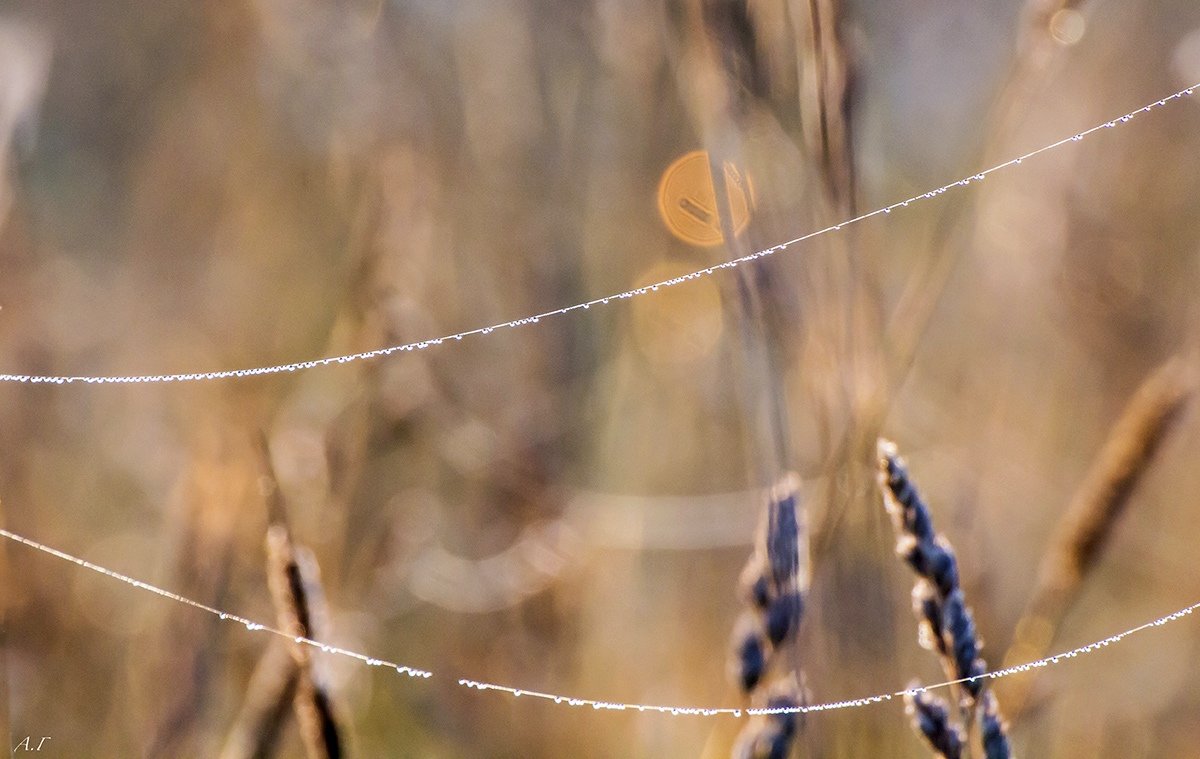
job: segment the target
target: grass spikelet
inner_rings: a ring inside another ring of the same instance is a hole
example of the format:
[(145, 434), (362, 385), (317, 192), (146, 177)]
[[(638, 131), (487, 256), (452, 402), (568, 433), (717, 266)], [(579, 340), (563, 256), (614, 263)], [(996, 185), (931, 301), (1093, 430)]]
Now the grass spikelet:
[[(756, 715), (748, 722), (739, 735), (732, 754), (733, 759), (786, 759), (789, 755), (799, 728), (800, 715), (794, 711), (774, 714)], [(774, 686), (766, 704), (767, 709), (795, 709), (801, 705), (801, 689), (792, 677)]]
[[(893, 443), (880, 439), (877, 445), (879, 484), (885, 507), (891, 516), (897, 535), (897, 554), (919, 575), (913, 593), (914, 611), (919, 621), (921, 645), (938, 653), (948, 673), (961, 680), (962, 707), (968, 715), (977, 708), (986, 724), (984, 739), (999, 759), (1011, 756), (995, 697), (985, 690), (986, 664), (979, 655), (981, 645), (972, 614), (959, 583), (957, 560), (949, 542), (935, 532), (931, 513), (921, 497)], [(949, 715), (943, 707), (940, 712), (935, 707), (941, 700), (916, 698), (927, 694), (916, 693), (910, 703), (917, 729), (942, 756), (958, 756), (948, 752), (956, 744), (948, 737)]]
[(921, 579), (914, 585), (913, 594), (913, 610), (919, 621), (919, 641), (921, 646), (944, 657), (950, 655), (946, 645), (941, 613), (941, 606), (934, 588), (927, 580)]
[(765, 624), (767, 638), (773, 646), (778, 646), (790, 640), (796, 632), (804, 607), (803, 595), (797, 589), (790, 589), (772, 600), (766, 609)]
[(962, 732), (951, 720), (948, 706), (944, 700), (933, 694), (921, 691), (914, 691), (905, 695), (906, 710), (912, 719), (914, 729), (922, 735), (941, 759), (959, 759), (962, 753), (964, 738)]
[[(789, 646), (793, 649), (804, 609), (808, 580), (808, 554), (799, 499), (799, 478), (789, 473), (771, 490), (754, 550), (741, 575), (739, 586), (745, 608), (734, 628), (732, 669), (743, 694), (768, 708), (782, 708), (799, 705), (800, 695), (795, 657), (789, 662), (781, 655)], [(738, 759), (787, 757), (798, 728), (797, 714), (757, 715), (747, 723), (734, 747), (733, 756)], [(774, 685), (766, 687), (771, 670), (777, 671)]]
[(798, 499), (798, 482), (794, 476), (789, 476), (776, 486), (772, 493), (768, 510), (768, 520), (765, 540), (767, 558), (774, 590), (776, 594), (799, 580), (801, 552), (800, 547), (800, 529), (797, 511)]
[[(921, 605), (917, 615), (928, 633), (940, 633), (940, 641), (935, 641), (935, 648), (947, 661), (948, 669), (957, 678), (974, 678), (986, 671), (984, 663), (978, 658), (979, 645), (973, 618), (960, 589), (956, 558), (949, 543), (935, 534), (930, 512), (910, 479), (906, 468), (892, 443), (881, 440), (878, 447), (880, 472), (880, 484), (886, 508), (891, 515), (898, 535), (897, 552), (920, 578), (914, 591), (920, 595)], [(983, 681), (970, 679), (963, 685), (972, 702), (978, 697)]]
[(756, 609), (765, 610), (769, 604), (771, 599), (770, 581), (766, 573), (764, 564), (758, 558), (758, 554), (752, 554), (751, 558), (744, 567), (739, 584), (743, 602)]
[(1007, 729), (999, 713), (995, 696), (991, 691), (985, 691), (979, 709), (979, 720), (981, 727), (982, 742), (986, 759), (1010, 759), (1011, 751), (1007, 735)]
[(758, 615), (748, 610), (740, 616), (733, 637), (733, 663), (732, 670), (742, 692), (748, 695), (755, 690), (765, 673), (770, 646), (763, 633), (761, 621)]
[(735, 678), (747, 696), (754, 692), (779, 649), (794, 640), (803, 612), (808, 573), (808, 558), (799, 509), (799, 479), (793, 474), (788, 474), (772, 489), (756, 546), (740, 578), (740, 594), (746, 607), (735, 628), (733, 639)]

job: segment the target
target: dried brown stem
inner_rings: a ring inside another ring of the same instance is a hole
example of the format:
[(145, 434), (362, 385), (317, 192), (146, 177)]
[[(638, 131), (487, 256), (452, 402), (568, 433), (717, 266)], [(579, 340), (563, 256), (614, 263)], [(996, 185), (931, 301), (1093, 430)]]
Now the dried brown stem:
[[(1084, 580), (1097, 561), (1139, 483), (1194, 390), (1194, 375), (1184, 360), (1176, 356), (1158, 368), (1139, 387), (1123, 411), (1066, 510), (1056, 534), (1041, 564), (1034, 589), (1004, 660), (1005, 667), (1044, 657), (1067, 611), (1077, 599)], [(1005, 702), (1014, 720), (1027, 707), (1031, 678), (1019, 678), (1006, 686)]]
[[(239, 525), (233, 517), (252, 496), (241, 430), (219, 423), (197, 431), (189, 465), (181, 480), (181, 492), (185, 510), (180, 530), (182, 541), (177, 554), (175, 570), (182, 579), (186, 594), (217, 604), (227, 590)], [(213, 621), (200, 624), (174, 617), (163, 627), (161, 647), (138, 664), (146, 669), (138, 676), (155, 683), (174, 677), (177, 684), (153, 705), (158, 715), (152, 727), (146, 730), (143, 756), (194, 756), (199, 735), (197, 718), (213, 684), (215, 648), (211, 645)]]
[(221, 759), (267, 759), (275, 754), (280, 736), (289, 715), (299, 679), (299, 671), (291, 654), (284, 645), (276, 645), (269, 648), (260, 660), (251, 679), (241, 711), (221, 753)]
[[(268, 582), (279, 628), (294, 637), (317, 641), (321, 623), (326, 617), (318, 565), (310, 551), (293, 543), (287, 523), (286, 505), (271, 463), (269, 444), (264, 434), (260, 435), (257, 448), (261, 476), (268, 507), (268, 526), (266, 540)], [(330, 697), (314, 668), (310, 645), (297, 641), (289, 646), (296, 673), (292, 702), (307, 754), (312, 759), (335, 759), (344, 753), (341, 735)]]
[[(272, 525), (267, 531), (268, 579), (279, 627), (291, 635), (315, 640), (314, 613), (320, 605), (316, 564), (308, 553), (293, 546), (286, 528), (280, 525)], [(335, 759), (343, 754), (339, 729), (328, 693), (314, 671), (310, 645), (295, 642), (290, 649), (299, 673), (294, 701), (294, 707), (308, 755), (313, 759)]]
[(808, 35), (802, 35), (800, 54), (801, 117), (805, 141), (810, 154), (819, 161), (822, 176), (836, 213), (852, 216), (855, 212), (855, 174), (852, 157), (849, 97), (851, 84), (851, 66), (839, 33), (840, 8), (838, 0), (806, 0), (802, 13), (806, 15)]
[[(0, 680), (0, 707), (3, 711), (0, 717), (0, 741), (5, 741), (5, 745), (12, 746), (9, 719), (10, 712), (8, 649), (8, 623), (9, 609), (12, 603), (13, 585), (14, 578), (12, 568), (8, 560), (7, 549), (0, 552), (0, 670), (5, 674)], [(2, 500), (0, 500), (0, 526), (7, 526)]]

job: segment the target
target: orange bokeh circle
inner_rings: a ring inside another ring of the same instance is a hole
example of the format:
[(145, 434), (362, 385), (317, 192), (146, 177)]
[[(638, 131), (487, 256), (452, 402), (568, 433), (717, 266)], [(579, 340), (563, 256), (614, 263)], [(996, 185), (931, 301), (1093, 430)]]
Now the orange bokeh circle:
[[(658, 188), (658, 208), (663, 221), (672, 234), (684, 241), (699, 246), (712, 246), (723, 242), (708, 154), (705, 150), (697, 150), (685, 154), (671, 163), (663, 173)], [(724, 166), (725, 178), (732, 224), (735, 235), (744, 230), (749, 221), (753, 204), (753, 191), (750, 183), (732, 163), (726, 162)]]

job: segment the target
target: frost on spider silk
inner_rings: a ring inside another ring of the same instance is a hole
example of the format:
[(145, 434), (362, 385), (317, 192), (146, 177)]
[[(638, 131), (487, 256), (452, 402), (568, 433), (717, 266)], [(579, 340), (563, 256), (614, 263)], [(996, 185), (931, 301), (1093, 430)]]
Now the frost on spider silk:
[[(957, 188), (976, 184), (995, 172), (1020, 165), (1026, 160), (1074, 142), (1078, 142), (1101, 130), (1118, 127), (1141, 115), (1180, 99), (1192, 96), (1200, 86), (1200, 82), (1120, 116), (945, 185), (823, 228), (800, 235), (792, 239), (738, 258), (645, 286), (489, 326), (479, 327), (444, 336), (350, 354), (262, 367), (173, 374), (120, 375), (35, 375), (15, 373), (0, 373), (0, 381), (30, 384), (146, 384), (212, 381), (286, 373), (385, 357), (398, 353), (417, 351), (474, 336), (487, 336), (497, 331), (537, 324), (542, 320), (588, 309), (594, 305), (606, 306), (612, 301), (642, 296), (775, 254), (819, 236), (840, 231), (845, 227), (927, 200), (931, 200)], [(1183, 60), (1191, 60), (1190, 48), (1181, 45)]]
[[(811, 703), (796, 697), (788, 704), (754, 708), (734, 707), (699, 707), (596, 701), (559, 694), (534, 691), (462, 678), (457, 680), (458, 687), (505, 694), (515, 697), (526, 695), (558, 705), (606, 710), (650, 712), (672, 716), (763, 716), (794, 715), (858, 708), (884, 703), (896, 697), (913, 695), (953, 684), (945, 683), (830, 702)], [(289, 637), (286, 633), (251, 621), (230, 612), (217, 609), (99, 565), (0, 527), (0, 537), (133, 587), (244, 627), (247, 631)], [(1115, 645), (1138, 633), (1167, 625), (1187, 618), (1200, 609), (1199, 601), (1171, 613), (1074, 649), (1033, 661), (986, 673), (983, 677), (997, 679), (1065, 662)], [(1006, 737), (1002, 742), (1002, 723), (989, 699), (990, 692), (984, 691), (981, 722), (985, 747), (987, 759), (996, 759), (1007, 744)], [(341, 648), (324, 646), (324, 653), (352, 658), (368, 666), (390, 669), (400, 676), (422, 680), (432, 679), (434, 673)], [(304, 643), (315, 644), (303, 638)]]

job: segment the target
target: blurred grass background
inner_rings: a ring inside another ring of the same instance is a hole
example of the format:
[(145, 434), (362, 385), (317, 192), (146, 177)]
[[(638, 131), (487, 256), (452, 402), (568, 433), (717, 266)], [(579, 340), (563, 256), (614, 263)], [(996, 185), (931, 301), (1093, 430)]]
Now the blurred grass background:
[[(726, 658), (738, 573), (749, 549), (767, 476), (784, 465), (804, 475), (814, 546), (813, 594), (802, 637), (809, 689), (819, 702), (862, 696), (940, 678), (935, 659), (916, 648), (906, 569), (896, 560), (865, 452), (881, 430), (899, 442), (959, 557), (990, 662), (998, 665), (1061, 512), (1129, 394), (1169, 354), (1195, 352), (1200, 276), (1200, 103), (1190, 98), (969, 187), (790, 249), (752, 270), (768, 321), (773, 372), (745, 359), (734, 274), (722, 274), (645, 297), (413, 354), (277, 377), (169, 386), (0, 386), (0, 497), (7, 529), (261, 622), (273, 620), (262, 555), (266, 515), (253, 444), (266, 432), (296, 539), (316, 551), (330, 608), (330, 642), (442, 674), (417, 682), (335, 657), (324, 661), (357, 757), (725, 756), (736, 721), (595, 712), (469, 692), (453, 685), (459, 676), (612, 701), (734, 705)], [(0, 20), (0, 371), (48, 374), (166, 373), (261, 366), (412, 341), (527, 315), (685, 273), (923, 191), (1121, 114), (1200, 80), (1200, 8), (1191, 0), (1072, 4), (997, 2), (551, 2), (547, 0), (236, 0), (197, 2), (7, 0)], [(19, 547), (2, 546), (9, 734), (54, 736), (46, 751), (61, 756), (217, 756), (234, 723), (252, 670), (270, 640)], [(1040, 674), (1045, 698), (1011, 730), (1018, 753), (1030, 757), (1200, 757), (1198, 628), (1188, 620)], [(1200, 430), (1191, 411), (1163, 448), (1053, 648), (1085, 643), (1197, 601), (1200, 573), (1192, 560)], [(731, 246), (696, 248), (673, 238), (657, 214), (658, 177), (678, 155), (705, 147), (737, 162), (753, 182), (757, 205), (747, 233)], [(810, 716), (799, 746), (803, 756), (925, 756), (898, 703)], [(812, 140), (814, 66), (841, 63), (850, 85), (841, 118), (846, 145)], [(789, 457), (771, 461), (757, 392), (784, 399)], [(842, 57), (812, 50), (814, 8), (835, 21)], [(292, 729), (281, 755), (302, 753)]]

